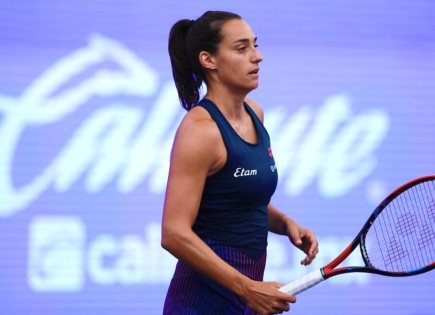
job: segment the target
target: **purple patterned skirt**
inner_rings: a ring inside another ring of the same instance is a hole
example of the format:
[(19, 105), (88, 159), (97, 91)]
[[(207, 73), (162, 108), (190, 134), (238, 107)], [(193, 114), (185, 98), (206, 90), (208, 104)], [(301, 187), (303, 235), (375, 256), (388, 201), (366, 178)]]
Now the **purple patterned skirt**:
[[(169, 287), (166, 298), (163, 313), (165, 315), (211, 315), (215, 314), (224, 315), (252, 315), (258, 314), (246, 306), (246, 305), (237, 295), (221, 286), (212, 280), (200, 274), (182, 262), (178, 261), (175, 272)], [(243, 274), (254, 280), (262, 281), (266, 260), (266, 250), (258, 260), (251, 258), (238, 249), (212, 240), (204, 240), (221, 258)]]

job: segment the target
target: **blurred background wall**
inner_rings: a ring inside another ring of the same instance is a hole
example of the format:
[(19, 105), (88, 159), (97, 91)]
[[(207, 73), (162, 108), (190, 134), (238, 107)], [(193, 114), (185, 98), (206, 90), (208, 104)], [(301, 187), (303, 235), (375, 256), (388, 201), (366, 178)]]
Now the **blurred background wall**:
[[(4, 1), (0, 2), (0, 314), (159, 314), (176, 260), (160, 248), (160, 221), (173, 134), (183, 114), (173, 83), (167, 50), (169, 28), (180, 18), (196, 19), (206, 10), (226, 10), (238, 13), (247, 20), (258, 37), (259, 48), (264, 57), (260, 72), (260, 87), (251, 94), (265, 109), (265, 122), (270, 134), (279, 173), (279, 185), (273, 201), (281, 209), (317, 233), (321, 250), (315, 262), (306, 269), (298, 264), (302, 256), (285, 238), (270, 235), (266, 280), (286, 282), (323, 265), (338, 254), (355, 235), (377, 204), (393, 189), (407, 181), (435, 171), (435, 3), (431, 1), (299, 1), (142, 1), (136, 0)], [(396, 279), (367, 275), (338, 277), (300, 295), (291, 314), (371, 314), (412, 315), (435, 314), (434, 272), (415, 277)], [(361, 263), (355, 258), (348, 263)]]

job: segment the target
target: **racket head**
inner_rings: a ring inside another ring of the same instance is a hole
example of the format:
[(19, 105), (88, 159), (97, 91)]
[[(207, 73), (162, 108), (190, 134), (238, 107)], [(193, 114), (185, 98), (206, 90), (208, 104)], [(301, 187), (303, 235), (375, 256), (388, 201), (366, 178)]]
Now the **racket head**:
[(359, 234), (359, 244), (362, 256), (366, 266), (361, 271), (392, 276), (409, 276), (426, 272), (435, 268), (435, 174), (415, 179), (403, 185), (395, 190), (382, 201), (367, 221)]

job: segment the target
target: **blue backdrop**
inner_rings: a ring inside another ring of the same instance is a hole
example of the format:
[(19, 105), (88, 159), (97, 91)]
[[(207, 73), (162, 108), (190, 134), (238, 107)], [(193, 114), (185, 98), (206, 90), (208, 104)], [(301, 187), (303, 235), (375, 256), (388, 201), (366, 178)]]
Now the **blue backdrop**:
[[(241, 14), (252, 26), (265, 59), (261, 65), (260, 87), (249, 96), (262, 104), (279, 172), (279, 185), (273, 201), (281, 209), (317, 233), (321, 250), (315, 262), (306, 268), (299, 265), (302, 254), (296, 251), (285, 238), (270, 235), (266, 279), (286, 282), (323, 265), (338, 254), (352, 239), (371, 212), (387, 193), (412, 178), (435, 172), (435, 136), (435, 3), (431, 1), (291, 1), (279, 0), (271, 2), (102, 0), (96, 1), (47, 1), (0, 1), (0, 314), (159, 314), (176, 260), (160, 248), (160, 223), (170, 150), (175, 129), (183, 115), (173, 84), (167, 51), (167, 38), (171, 24), (182, 18), (196, 18), (209, 9), (229, 10)], [(292, 314), (375, 314), (414, 315), (435, 314), (434, 272), (400, 279), (365, 275), (347, 275), (335, 278), (301, 294), (292, 309)], [(349, 264), (359, 264), (359, 259), (352, 258)]]

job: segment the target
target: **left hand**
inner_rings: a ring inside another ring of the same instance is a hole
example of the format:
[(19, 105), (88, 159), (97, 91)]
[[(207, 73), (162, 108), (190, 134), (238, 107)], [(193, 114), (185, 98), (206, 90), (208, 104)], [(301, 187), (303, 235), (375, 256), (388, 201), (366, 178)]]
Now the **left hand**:
[(292, 220), (291, 219), (286, 223), (287, 229), (287, 234), (290, 240), (294, 245), (305, 253), (306, 257), (302, 260), (301, 259), (301, 264), (306, 266), (310, 264), (316, 256), (318, 252), (318, 243), (316, 238), (313, 232), (301, 226)]

